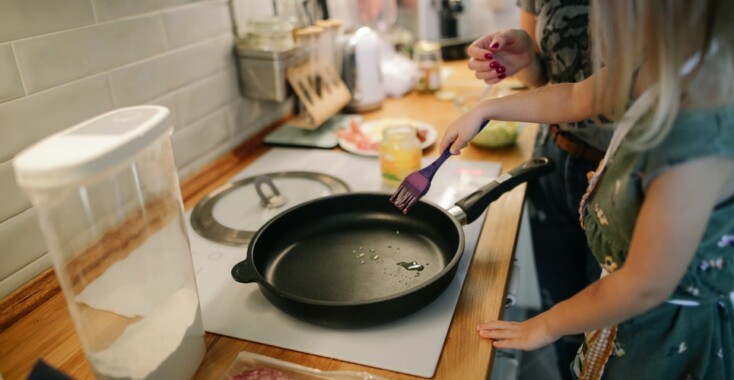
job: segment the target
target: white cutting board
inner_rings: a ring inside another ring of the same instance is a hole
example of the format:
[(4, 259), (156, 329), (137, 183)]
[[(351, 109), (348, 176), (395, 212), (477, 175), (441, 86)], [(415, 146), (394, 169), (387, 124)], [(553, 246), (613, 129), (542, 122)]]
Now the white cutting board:
[[(415, 313), (396, 321), (366, 328), (337, 330), (313, 325), (293, 318), (271, 305), (259, 290), (257, 284), (242, 284), (234, 281), (230, 276), (231, 267), (246, 257), (246, 248), (232, 247), (210, 241), (200, 236), (190, 227), (190, 210), (186, 217), (205, 331), (298, 351), (427, 378), (434, 375), (461, 288), (476, 245), (484, 216), (464, 227), (465, 237), (465, 250), (454, 279), (445, 291), (433, 302)], [(352, 191), (393, 191), (382, 187), (378, 159), (337, 152), (306, 149), (274, 148), (236, 176), (231, 181), (269, 172), (299, 170), (320, 172), (340, 178), (349, 185)], [(434, 178), (431, 189), (425, 198), (445, 208), (450, 207), (457, 200), (489, 182), (499, 174), (501, 164), (492, 162), (478, 162), (449, 159)], [(424, 165), (431, 163), (433, 159), (424, 159)]]

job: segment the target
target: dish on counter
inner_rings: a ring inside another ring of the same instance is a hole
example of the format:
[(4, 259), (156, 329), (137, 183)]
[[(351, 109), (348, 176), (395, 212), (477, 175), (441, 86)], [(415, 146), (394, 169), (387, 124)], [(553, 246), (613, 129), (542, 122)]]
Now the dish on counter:
[(518, 137), (522, 128), (522, 122), (491, 120), (470, 142), (473, 144), (483, 148), (503, 148), (514, 144)]
[(349, 125), (337, 131), (337, 138), (339, 146), (346, 151), (359, 155), (370, 156), (378, 156), (380, 143), (382, 138), (382, 131), (386, 128), (398, 125), (408, 125), (416, 128), (416, 134), (421, 143), (421, 148), (426, 149), (436, 142), (438, 134), (435, 128), (429, 124), (421, 121), (405, 118), (383, 118), (359, 123), (350, 121)]

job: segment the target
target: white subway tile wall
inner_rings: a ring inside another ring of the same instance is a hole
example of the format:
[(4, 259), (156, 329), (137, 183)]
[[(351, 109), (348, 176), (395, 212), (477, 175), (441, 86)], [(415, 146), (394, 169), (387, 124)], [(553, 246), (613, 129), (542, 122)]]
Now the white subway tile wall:
[[(0, 240), (2, 244), (3, 255), (0, 267), (0, 277), (5, 278), (10, 276), (19, 269), (21, 269), (41, 257), (46, 250), (45, 242), (42, 237), (35, 210), (31, 208), (24, 211), (10, 219), (0, 223)], [(6, 252), (15, 254), (6, 255)], [(42, 270), (46, 268), (37, 268)]]
[(95, 16), (89, 0), (36, 0), (32, 1), (22, 0), (3, 0), (0, 5), (0, 42), (19, 40), (28, 37), (32, 37), (54, 32), (95, 24)]
[(156, 104), (171, 108), (175, 129), (173, 137), (174, 152), (180, 178), (185, 179), (290, 111), (293, 105), (291, 101), (281, 104), (253, 101), (240, 96), (233, 47), (234, 41), (230, 0), (157, 0), (135, 1), (113, 0), (3, 0), (0, 4), (0, 200), (0, 295), (1, 299), (52, 265), (33, 208), (15, 182), (11, 161), (16, 154), (43, 138), (94, 116), (116, 108), (142, 104)]
[(31, 207), (30, 202), (22, 192), (16, 183), (11, 161), (6, 161), (1, 163), (0, 164), (0, 193), (3, 197), (2, 202), (0, 202), (0, 220), (5, 221), (16, 215), (17, 215)]
[(21, 81), (19, 72), (15, 63), (15, 58), (10, 43), (0, 44), (0, 102), (3, 102), (24, 96), (25, 92)]
[(167, 48), (160, 15), (153, 14), (145, 17), (101, 24), (22, 40), (12, 43), (16, 58), (27, 93), (31, 94), (133, 62), (161, 53)]

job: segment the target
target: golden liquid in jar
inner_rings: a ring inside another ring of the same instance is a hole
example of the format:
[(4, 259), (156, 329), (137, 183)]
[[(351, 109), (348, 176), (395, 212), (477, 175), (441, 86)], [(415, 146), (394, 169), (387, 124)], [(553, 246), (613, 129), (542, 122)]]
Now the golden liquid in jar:
[(405, 177), (411, 173), (420, 169), (422, 154), (422, 149), (414, 128), (410, 126), (398, 126), (385, 129), (383, 132), (383, 137), (380, 147), (380, 160), (383, 183), (391, 187), (398, 187)]

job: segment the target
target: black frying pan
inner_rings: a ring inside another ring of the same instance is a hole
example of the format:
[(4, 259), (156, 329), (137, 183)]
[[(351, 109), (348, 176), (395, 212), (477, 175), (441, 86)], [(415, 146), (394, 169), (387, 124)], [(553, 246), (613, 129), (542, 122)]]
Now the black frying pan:
[(247, 259), (233, 266), (232, 275), (236, 281), (246, 283), (257, 282), (261, 291), (272, 304), (295, 317), (312, 323), (334, 327), (351, 327), (372, 325), (393, 320), (411, 313), (430, 303), (444, 291), (454, 277), (464, 249), (464, 235), (462, 225), (475, 221), (492, 201), (519, 184), (552, 171), (555, 165), (548, 158), (537, 158), (526, 162), (462, 199), (448, 210), (424, 201), (417, 203), (406, 216), (389, 201), (390, 195), (381, 193), (355, 193), (334, 195), (310, 201), (294, 207), (276, 216), (258, 230), (249, 244)]

